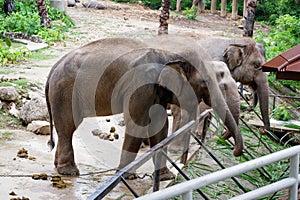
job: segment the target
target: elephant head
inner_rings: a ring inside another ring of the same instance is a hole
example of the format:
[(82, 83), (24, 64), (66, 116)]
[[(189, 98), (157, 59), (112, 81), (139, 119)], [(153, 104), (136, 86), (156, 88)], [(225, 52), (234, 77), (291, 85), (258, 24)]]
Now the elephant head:
[[(175, 97), (175, 101), (169, 102), (179, 106), (186, 111), (186, 115), (184, 117), (175, 107), (176, 114), (173, 125), (176, 123), (178, 128), (188, 121), (192, 119), (195, 115), (197, 105), (193, 104), (188, 97), (191, 95), (188, 87), (183, 87), (186, 85), (191, 86), (199, 103), (203, 100), (206, 103), (213, 108), (220, 117), (230, 132), (235, 141), (235, 146), (234, 155), (239, 156), (243, 150), (243, 140), (237, 127), (239, 114), (239, 98), (237, 92), (237, 87), (234, 81), (231, 77), (224, 62), (210, 62), (202, 63), (202, 66), (198, 69), (188, 63), (184, 63), (185, 61), (177, 61), (170, 64), (161, 73), (159, 81), (160, 85), (167, 86), (167, 88), (171, 88), (174, 83), (169, 80), (170, 70), (176, 72), (177, 76), (181, 76), (181, 80), (187, 83), (181, 84), (176, 84), (177, 86), (173, 86), (177, 92), (177, 96), (183, 97), (182, 101), (177, 101)], [(184, 107), (178, 103), (183, 102), (188, 107)], [(179, 124), (180, 118), (185, 118)], [(174, 105), (171, 110), (174, 112)], [(221, 66), (223, 69), (217, 68)], [(224, 78), (224, 74), (226, 74), (226, 78)], [(228, 138), (228, 134), (224, 137)], [(179, 85), (180, 88), (176, 87)]]
[(265, 61), (265, 50), (263, 45), (256, 43), (253, 41), (245, 44), (231, 44), (225, 49), (223, 57), (225, 62), (230, 70), (232, 76), (236, 81), (249, 86), (253, 89), (254, 93), (253, 103), (252, 105), (254, 108), (259, 100), (262, 117), (264, 124), (265, 129), (270, 129), (269, 115), (268, 104), (269, 106), (268, 82), (267, 75), (262, 70), (262, 65)]

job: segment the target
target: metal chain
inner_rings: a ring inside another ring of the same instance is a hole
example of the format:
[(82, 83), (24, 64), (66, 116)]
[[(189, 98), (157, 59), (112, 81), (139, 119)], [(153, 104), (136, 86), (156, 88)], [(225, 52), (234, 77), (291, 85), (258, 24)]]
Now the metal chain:
[[(28, 177), (32, 178), (34, 174), (19, 174), (21, 175), (13, 174), (0, 174), (0, 177), (20, 177), (18, 178)], [(101, 174), (117, 170), (114, 168), (112, 169), (111, 169), (95, 172), (88, 173), (82, 174), (81, 173), (78, 177), (93, 175), (97, 174)], [(71, 177), (71, 175), (58, 175), (61, 177)], [(58, 176), (56, 175), (50, 175), (46, 174), (48, 178), (49, 177)], [(43, 174), (45, 173), (40, 173)]]

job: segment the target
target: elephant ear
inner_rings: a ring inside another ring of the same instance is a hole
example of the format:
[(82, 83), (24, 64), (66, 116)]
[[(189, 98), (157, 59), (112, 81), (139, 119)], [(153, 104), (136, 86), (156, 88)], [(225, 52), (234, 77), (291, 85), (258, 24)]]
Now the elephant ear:
[(224, 52), (223, 56), (224, 60), (228, 67), (230, 71), (234, 70), (237, 67), (241, 66), (245, 58), (245, 53), (246, 45), (234, 44), (230, 44), (230, 45)]
[(158, 80), (158, 84), (172, 91), (176, 96), (180, 96), (183, 92), (183, 88), (185, 84), (188, 80), (187, 79), (187, 73), (189, 73), (190, 69), (186, 66), (186, 62), (181, 60), (174, 60), (176, 61), (171, 61), (165, 64), (164, 68), (161, 72)]

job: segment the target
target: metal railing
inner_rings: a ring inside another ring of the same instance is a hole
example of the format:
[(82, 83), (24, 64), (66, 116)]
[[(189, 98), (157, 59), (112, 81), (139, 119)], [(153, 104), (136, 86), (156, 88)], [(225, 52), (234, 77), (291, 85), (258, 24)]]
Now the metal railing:
[(298, 200), (298, 185), (300, 181), (299, 168), (299, 163), (300, 145), (293, 147), (264, 156), (247, 162), (212, 173), (192, 180), (187, 181), (159, 191), (149, 194), (148, 194), (136, 199), (141, 200), (161, 200), (171, 198), (176, 196), (181, 195), (183, 200), (191, 200), (193, 191), (208, 185), (216, 183), (219, 181), (236, 176), (249, 171), (253, 170), (284, 159), (290, 159), (290, 170), (289, 177), (265, 186), (240, 195), (231, 199), (238, 200), (256, 199), (283, 189), (289, 188), (289, 200)]
[[(158, 155), (166, 157), (169, 162), (183, 175), (184, 174), (172, 160), (168, 156), (165, 152), (164, 148), (180, 136), (185, 134), (189, 137), (192, 128), (195, 124), (196, 121), (198, 122), (204, 119), (204, 118), (213, 110), (209, 109), (200, 114), (197, 120), (191, 121), (179, 129), (159, 143), (150, 149), (138, 158), (120, 170), (89, 197), (88, 200), (102, 199), (113, 189), (122, 181), (135, 197), (138, 197), (138, 195), (124, 178), (126, 173), (134, 171), (137, 169), (153, 157), (158, 159)], [(157, 191), (159, 187), (159, 168), (155, 167), (154, 178), (153, 191)], [(188, 147), (188, 143), (184, 145), (181, 161), (185, 164), (187, 156)], [(196, 189), (205, 199), (208, 199), (201, 191)], [(159, 163), (156, 160), (155, 163)], [(188, 176), (186, 180), (189, 180)]]

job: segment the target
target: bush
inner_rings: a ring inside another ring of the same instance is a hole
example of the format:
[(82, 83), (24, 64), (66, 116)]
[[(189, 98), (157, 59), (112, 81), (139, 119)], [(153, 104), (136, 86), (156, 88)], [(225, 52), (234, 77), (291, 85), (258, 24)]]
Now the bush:
[[(7, 32), (21, 32), (26, 34), (37, 35), (41, 36), (49, 45), (57, 41), (62, 41), (65, 37), (64, 32), (68, 31), (70, 27), (74, 26), (74, 22), (62, 11), (53, 9), (49, 4), (47, 0), (47, 8), (49, 16), (51, 20), (52, 25), (52, 29), (47, 29), (40, 26), (40, 17), (38, 13), (36, 2), (35, 0), (19, 0), (15, 2), (15, 12), (11, 13), (9, 16), (5, 16), (4, 11), (2, 7), (0, 9), (0, 33)], [(0, 64), (14, 63), (25, 59), (29, 54), (28, 50), (24, 48), (15, 48), (8, 44), (6, 38), (6, 43), (0, 40)], [(0, 5), (3, 5), (4, 0), (0, 0)]]
[(296, 2), (295, 0), (280, 0), (276, 1), (270, 0), (260, 0), (258, 6), (256, 10), (256, 20), (268, 22), (269, 24), (274, 25), (277, 18), (278, 18), (283, 15), (287, 14), (295, 16), (300, 16), (300, 1)]
[(6, 39), (6, 41), (4, 41), (0, 39), (0, 64), (3, 65), (10, 63), (15, 63), (25, 59), (30, 53), (27, 48), (13, 48), (11, 45), (11, 44), (10, 40)]
[[(22, 32), (28, 34), (43, 35), (48, 37), (50, 34), (44, 34), (45, 30), (40, 26), (40, 16), (39, 16), (35, 0), (20, 0), (15, 2), (15, 12), (10, 14), (10, 16), (5, 16), (3, 10), (0, 10), (0, 32)], [(56, 10), (51, 7), (47, 0), (47, 8), (49, 16), (52, 21), (52, 28), (51, 33), (58, 32), (51, 35), (60, 35), (74, 25), (74, 22), (62, 11)], [(55, 39), (59, 39), (62, 37), (56, 37), (49, 40), (49, 38), (42, 38), (48, 41), (52, 42), (57, 40)], [(4, 0), (0, 0), (0, 5), (3, 5)], [(55, 21), (59, 21), (59, 23), (53, 23)]]
[(274, 28), (269, 32), (271, 33), (266, 33), (258, 32), (255, 38), (257, 41), (261, 42), (265, 45), (266, 49), (266, 55), (268, 60), (291, 48), (296, 45), (300, 43), (300, 33), (299, 29), (300, 25), (300, 18), (298, 17), (287, 14), (287, 15), (280, 16), (279, 18), (275, 20), (275, 23)]

